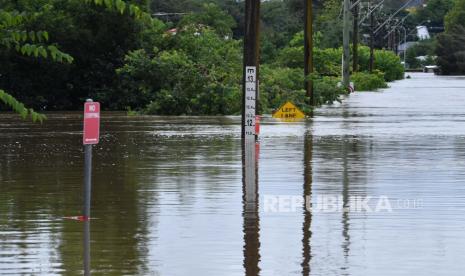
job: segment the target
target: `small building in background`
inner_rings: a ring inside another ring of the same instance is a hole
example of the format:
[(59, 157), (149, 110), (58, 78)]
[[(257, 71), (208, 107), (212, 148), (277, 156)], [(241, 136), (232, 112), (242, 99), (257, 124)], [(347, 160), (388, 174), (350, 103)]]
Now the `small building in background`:
[(427, 26), (418, 26), (416, 27), (417, 31), (417, 35), (420, 41), (421, 40), (425, 40), (430, 39), (430, 35)]

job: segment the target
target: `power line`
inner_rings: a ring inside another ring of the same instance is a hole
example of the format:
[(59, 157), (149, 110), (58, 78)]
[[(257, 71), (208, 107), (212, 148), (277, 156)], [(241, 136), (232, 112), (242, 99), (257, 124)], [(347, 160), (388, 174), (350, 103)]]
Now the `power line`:
[(410, 0), (407, 2), (400, 8), (394, 13), (383, 23), (375, 30), (375, 34), (383, 27), (395, 17), (393, 16), (395, 16), (402, 10), (406, 7), (412, 2), (415, 0)]

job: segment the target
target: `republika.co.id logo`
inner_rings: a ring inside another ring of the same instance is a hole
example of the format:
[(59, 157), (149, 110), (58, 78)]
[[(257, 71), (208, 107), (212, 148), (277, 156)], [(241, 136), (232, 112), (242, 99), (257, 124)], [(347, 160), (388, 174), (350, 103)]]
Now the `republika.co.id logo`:
[(420, 208), (424, 205), (421, 199), (396, 199), (385, 196), (349, 196), (345, 198), (340, 195), (324, 195), (301, 197), (303, 196), (279, 195), (263, 195), (263, 204), (264, 212), (269, 213), (281, 213), (298, 212), (302, 210), (302, 206), (305, 204), (306, 211), (314, 213), (317, 212), (331, 213), (336, 212), (367, 213), (394, 212), (395, 210), (416, 209)]

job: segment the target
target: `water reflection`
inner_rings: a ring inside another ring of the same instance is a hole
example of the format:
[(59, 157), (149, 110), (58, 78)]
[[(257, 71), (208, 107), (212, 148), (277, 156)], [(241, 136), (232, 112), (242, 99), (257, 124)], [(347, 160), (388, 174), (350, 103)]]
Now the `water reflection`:
[[(92, 212), (94, 217), (87, 230), (82, 223), (60, 218), (81, 214), (82, 176), (81, 114), (53, 113), (44, 125), (34, 124), (1, 114), (0, 120), (0, 275), (82, 275), (87, 268), (95, 275), (345, 275), (462, 275), (465, 269), (464, 254), (465, 173), (463, 160), (465, 156), (464, 112), (465, 92), (452, 87), (465, 87), (464, 79), (444, 82), (442, 78), (422, 79), (414, 77), (410, 80), (395, 82), (387, 92), (351, 94), (343, 103), (318, 109), (311, 126), (300, 123), (279, 123), (265, 118), (263, 122), (259, 172), (257, 162), (258, 152), (248, 151), (256, 157), (242, 154), (239, 117), (129, 117), (124, 114), (107, 114), (102, 121), (102, 143), (95, 148)], [(399, 209), (392, 213), (328, 212), (304, 212), (301, 202), (292, 212), (266, 212), (260, 206), (265, 195), (310, 196), (314, 202), (322, 195), (339, 196), (345, 205), (354, 197), (386, 195), (393, 199), (421, 199), (426, 204), (417, 209)], [(87, 263), (85, 251), (91, 244), (92, 261)], [(425, 84), (436, 85), (437, 89), (420, 89)]]
[(258, 177), (258, 163), (259, 145), (252, 136), (252, 139), (245, 137), (242, 148), (243, 164), (243, 222), (244, 244), (244, 261), (243, 263), (246, 276), (255, 276), (260, 274), (260, 269), (259, 265), (260, 261), (260, 225), (259, 210)]
[(90, 276), (91, 274), (91, 254), (90, 233), (90, 221), (88, 220), (83, 222), (83, 233), (84, 231), (83, 240), (83, 249), (84, 247), (83, 254), (83, 259), (84, 275), (86, 276)]
[(312, 179), (313, 175), (312, 168), (313, 142), (313, 134), (309, 131), (305, 134), (304, 141), (304, 182), (303, 189), (304, 205), (303, 209), (304, 215), (304, 221), (302, 229), (303, 233), (302, 243), (303, 247), (302, 254), (303, 252), (303, 260), (301, 264), (302, 268), (302, 276), (309, 276), (311, 271), (310, 265), (311, 257), (311, 238), (312, 234), (311, 227), (312, 215), (309, 209), (311, 203), (312, 187)]
[[(343, 143), (342, 159), (343, 161), (342, 168), (343, 166), (342, 187), (342, 200), (343, 208), (349, 208), (349, 193), (350, 195), (349, 186), (349, 182), (348, 147), (348, 143)], [(343, 244), (342, 244), (344, 259), (344, 265), (341, 269), (346, 270), (348, 267), (348, 258), (350, 249), (349, 220), (349, 211), (345, 209), (342, 213), (342, 228)]]

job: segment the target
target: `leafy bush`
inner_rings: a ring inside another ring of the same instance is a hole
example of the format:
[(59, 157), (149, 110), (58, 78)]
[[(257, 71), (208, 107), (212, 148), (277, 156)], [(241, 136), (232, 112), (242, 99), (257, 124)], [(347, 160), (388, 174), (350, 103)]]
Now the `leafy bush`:
[(276, 66), (294, 68), (303, 68), (304, 64), (304, 47), (302, 46), (297, 46), (295, 47), (286, 47), (281, 50), (278, 55), (276, 61)]
[(224, 11), (217, 5), (213, 3), (204, 3), (202, 7), (203, 7), (202, 12), (195, 13), (191, 13), (183, 17), (179, 25), (179, 28), (183, 28), (187, 26), (195, 25), (204, 26), (208, 26), (212, 28), (219, 35), (223, 37), (227, 36), (232, 38), (232, 28), (234, 28), (236, 24), (233, 17)]
[(269, 113), (283, 104), (288, 101), (292, 102), (302, 109), (308, 110), (307, 99), (304, 88), (304, 76), (302, 70), (297, 68), (275, 67), (265, 65), (261, 67), (260, 74), (261, 74), (259, 96), (260, 100), (260, 104), (259, 108), (261, 113)]
[(374, 64), (375, 69), (385, 73), (384, 76), (385, 80), (389, 82), (391, 81), (403, 79), (404, 75), (404, 68), (400, 61), (400, 57), (394, 54), (393, 52), (384, 50), (375, 51), (374, 58), (375, 59)]
[(317, 105), (327, 104), (331, 104), (335, 102), (335, 101), (340, 102), (340, 96), (347, 93), (342, 87), (338, 87), (338, 83), (340, 79), (335, 77), (321, 76), (313, 76), (314, 91)]
[[(394, 52), (385, 50), (374, 50), (374, 69), (383, 72), (385, 80), (389, 82), (391, 81), (403, 79), (404, 75), (404, 68), (399, 57)], [(366, 46), (359, 46), (359, 71), (369, 71), (370, 48)]]
[[(261, 68), (260, 95), (260, 102), (261, 112), (265, 113), (269, 113), (283, 104), (288, 101), (292, 102), (305, 112), (309, 112), (311, 108), (308, 104), (309, 100), (304, 89), (304, 83), (305, 79), (302, 70), (297, 68), (273, 67), (266, 65)], [(313, 92), (315, 96), (315, 101), (317, 106), (325, 104), (331, 104), (336, 101), (340, 101), (339, 97), (346, 92), (336, 84), (341, 80), (336, 77), (331, 77), (315, 74), (312, 76), (313, 84)]]
[(315, 71), (321, 75), (330, 76), (341, 76), (342, 56), (342, 48), (327, 48), (325, 49), (314, 49), (314, 61)]
[(226, 40), (208, 28), (196, 28), (187, 28), (170, 39), (171, 49), (163, 51), (156, 49), (151, 54), (147, 54), (145, 50), (139, 50), (131, 52), (126, 56), (125, 65), (117, 71), (121, 80), (123, 92), (135, 100), (127, 105), (135, 107), (147, 105), (145, 112), (151, 114), (184, 115), (199, 115), (236, 114), (240, 112), (241, 92), (241, 56), (239, 42), (234, 40)]
[(384, 77), (384, 73), (383, 73), (379, 71), (375, 71), (372, 75), (366, 72), (358, 72), (352, 75), (352, 79), (354, 83), (356, 91), (375, 91), (380, 88), (387, 88), (387, 84), (385, 81)]
[[(341, 69), (341, 63), (342, 49), (340, 48), (336, 49), (332, 48), (328, 48), (324, 49), (314, 48), (314, 54), (313, 58), (314, 64), (314, 70), (318, 73), (322, 75), (332, 76), (336, 76), (340, 75)], [(294, 68), (303, 68), (304, 64), (304, 46), (293, 46), (291, 47), (286, 47), (281, 50), (277, 58), (277, 62), (276, 62), (278, 66)]]
[[(302, 70), (295, 68), (273, 68), (269, 66), (263, 66), (261, 70), (260, 93), (260, 98), (261, 112), (268, 113), (277, 108), (286, 102), (291, 101), (305, 112), (312, 110), (308, 104), (309, 100), (304, 89), (304, 83), (305, 79)], [(339, 78), (335, 77), (331, 77), (314, 74), (312, 78), (317, 107), (324, 104), (331, 104), (336, 101), (340, 101), (339, 96), (346, 93), (343, 89), (338, 87)]]
[[(322, 49), (315, 46), (313, 58), (315, 73), (326, 76), (341, 76), (342, 54), (342, 48), (328, 48)], [(399, 57), (390, 51), (380, 50), (375, 50), (375, 57), (374, 69), (384, 72), (386, 81), (391, 81), (398, 80), (403, 78), (404, 70), (403, 66)], [(294, 68), (303, 68), (304, 64), (304, 51), (302, 33), (297, 33), (287, 47), (283, 48), (278, 55), (275, 64), (278, 66)], [(359, 67), (361, 71), (368, 71), (369, 67), (369, 63), (370, 51), (369, 47), (363, 46), (359, 46)], [(319, 34), (314, 42), (318, 45), (322, 35)]]

